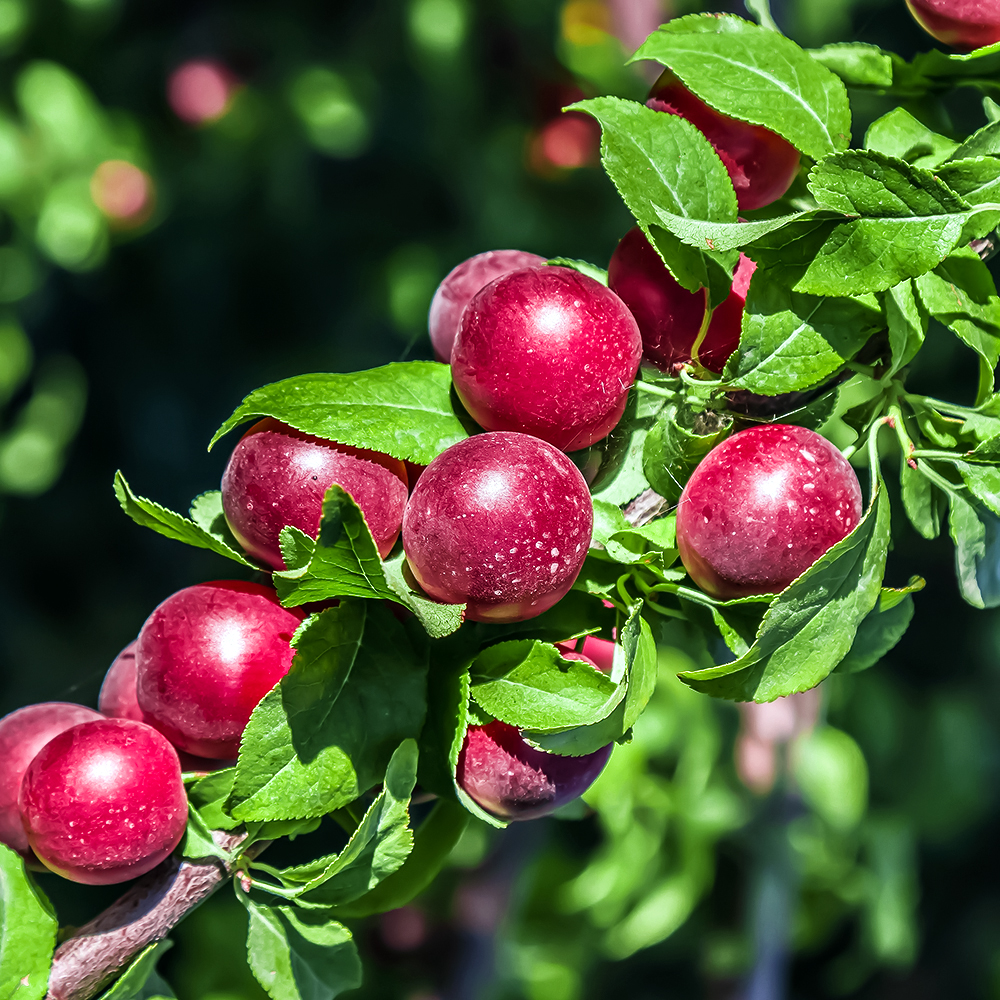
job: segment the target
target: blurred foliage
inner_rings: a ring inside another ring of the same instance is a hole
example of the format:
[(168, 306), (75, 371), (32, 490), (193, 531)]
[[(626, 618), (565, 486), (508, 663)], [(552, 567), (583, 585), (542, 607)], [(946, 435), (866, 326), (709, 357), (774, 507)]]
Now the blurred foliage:
[[(226, 454), (203, 451), (210, 433), (244, 393), (265, 382), (306, 370), (356, 370), (405, 356), (429, 357), (424, 315), (436, 283), (455, 263), (483, 249), (507, 246), (604, 262), (631, 221), (596, 165), (597, 137), (589, 121), (558, 109), (589, 93), (640, 97), (650, 78), (645, 68), (624, 69), (623, 57), (661, 17), (714, 6), (641, 0), (394, 0), (366, 3), (123, 4), (120, 0), (0, 0), (0, 407), (3, 572), (0, 576), (1, 710), (54, 697), (93, 703), (106, 666), (166, 593), (224, 572), (217, 560), (139, 531), (120, 517), (109, 488), (115, 466), (130, 468), (137, 488), (174, 505), (215, 484)], [(596, 1000), (626, 989), (631, 998), (734, 997), (763, 983), (770, 959), (790, 966), (789, 997), (1000, 997), (1000, 901), (993, 846), (999, 825), (997, 766), (1000, 761), (1000, 631), (995, 614), (969, 611), (953, 588), (948, 542), (921, 543), (901, 524), (893, 537), (900, 568), (928, 578), (910, 633), (880, 666), (826, 682), (817, 721), (750, 745), (746, 718), (683, 687), (672, 674), (706, 655), (677, 633), (664, 634), (660, 683), (650, 707), (575, 816), (496, 832), (471, 825), (441, 879), (412, 907), (359, 926), (369, 980), (357, 995), (368, 1000), (463, 1000), (485, 995), (521, 1000)], [(162, 969), (182, 1000), (261, 1000), (243, 955), (245, 911), (224, 893), (179, 926)], [(777, 22), (804, 45), (860, 38), (909, 55), (930, 46), (898, 0), (788, 0), (771, 5)], [(110, 898), (45, 876), (45, 887), (71, 922), (82, 923)], [(910, 380), (966, 385), (965, 360), (945, 340)], [(755, 781), (748, 774), (748, 752), (764, 754)]]

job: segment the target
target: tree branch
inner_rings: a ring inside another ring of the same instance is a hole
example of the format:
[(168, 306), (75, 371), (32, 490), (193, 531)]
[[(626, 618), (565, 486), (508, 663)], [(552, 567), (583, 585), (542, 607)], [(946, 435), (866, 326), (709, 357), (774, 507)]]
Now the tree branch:
[[(217, 858), (182, 861), (173, 856), (134, 883), (122, 897), (60, 945), (55, 954), (49, 977), (47, 1000), (89, 1000), (125, 969), (132, 959), (147, 946), (163, 939), (183, 917), (207, 899), (232, 876), (236, 864)], [(247, 834), (213, 830), (213, 838), (219, 847), (234, 856)], [(267, 846), (266, 841), (250, 846), (247, 854), (256, 855)]]

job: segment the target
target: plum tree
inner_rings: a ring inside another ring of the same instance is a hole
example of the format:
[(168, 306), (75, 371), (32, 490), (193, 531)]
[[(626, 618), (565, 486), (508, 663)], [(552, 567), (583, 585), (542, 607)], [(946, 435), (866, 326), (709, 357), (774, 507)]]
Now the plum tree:
[[(644, 359), (666, 372), (691, 362), (694, 345), (704, 320), (707, 303), (707, 291), (689, 292), (675, 280), (640, 228), (634, 227), (620, 241), (609, 263), (609, 286), (626, 304), (636, 319), (642, 339)], [(747, 290), (756, 264), (741, 253), (730, 294), (712, 313), (706, 332), (697, 352), (699, 363), (711, 371), (721, 373), (726, 362), (738, 345)]]
[(622, 299), (594, 279), (567, 267), (548, 266), (518, 270), (496, 280), (478, 292), (465, 310), (452, 354), (452, 371), (456, 392), (473, 418), (487, 430), (521, 432), (534, 435), (565, 451), (584, 448), (607, 435), (620, 419), (641, 358), (642, 344), (637, 324)]
[(556, 755), (534, 749), (524, 740), (517, 727), (495, 720), (485, 725), (473, 725), (468, 728), (458, 762), (456, 779), (460, 787), (485, 810), (503, 819), (526, 820), (542, 817), (581, 795), (595, 781), (610, 757), (613, 744), (587, 755), (573, 757)]
[(747, 211), (770, 205), (786, 192), (797, 174), (801, 156), (796, 148), (771, 130), (730, 117), (714, 109), (695, 95), (668, 69), (655, 82), (647, 100), (647, 106), (655, 110), (677, 115), (687, 120), (702, 132), (713, 146), (726, 167), (735, 189), (739, 209)]
[(861, 489), (855, 472), (834, 445), (814, 431), (799, 426), (774, 424), (753, 427), (739, 432), (715, 447), (698, 465), (681, 494), (677, 510), (677, 542), (683, 564), (694, 581), (705, 591), (721, 599), (781, 591), (857, 525), (862, 513)]
[(432, 299), (428, 319), (429, 334), (435, 355), (439, 361), (448, 363), (464, 309), (479, 290), (495, 279), (512, 271), (527, 267), (537, 267), (545, 264), (545, 258), (521, 250), (495, 250), (478, 254), (465, 260), (450, 271), (440, 283)]
[(166, 858), (179, 843), (186, 826), (188, 810), (178, 757), (170, 743), (152, 727), (132, 720), (104, 719), (77, 724), (48, 741), (28, 766), (20, 787), (19, 807), (29, 842), (37, 857), (52, 870), (74, 881), (96, 885), (117, 883), (145, 873)]
[(572, 586), (586, 557), (593, 526), (593, 511), (589, 491), (581, 473), (563, 453), (538, 438), (512, 432), (494, 432), (471, 437), (448, 448), (427, 467), (410, 498), (403, 521), (403, 543), (407, 561), (416, 580), (431, 597), (446, 603), (467, 603), (466, 617), (476, 621), (509, 622), (534, 617), (555, 604)]
[(906, 0), (908, 9), (921, 27), (936, 39), (960, 51), (965, 52), (1000, 41), (1000, 8), (991, 0)]
[(285, 569), (279, 542), (280, 530), (289, 524), (314, 537), (318, 533), (324, 495), (332, 483), (337, 483), (350, 494), (361, 509), (383, 558), (388, 554), (397, 539), (408, 492), (406, 469), (403, 462), (382, 454), (313, 437), (268, 417), (252, 426), (235, 447), (222, 477), (222, 500), (225, 519), (239, 542), (253, 558), (274, 569)]
[(47, 702), (24, 707), (8, 714), (0, 720), (0, 759), (3, 763), (0, 773), (0, 842), (25, 856), (30, 856), (30, 849), (17, 806), (18, 794), (23, 775), (34, 757), (56, 735), (80, 723), (102, 719), (101, 714), (83, 706), (65, 702)]
[(272, 589), (257, 584), (234, 581), (218, 581), (187, 587), (164, 600), (146, 620), (137, 639), (136, 653), (138, 702), (147, 720), (179, 748), (201, 757), (226, 760), (237, 757), (241, 735), (257, 703), (288, 671), (294, 654), (289, 642), (305, 616), (301, 609), (283, 609)]

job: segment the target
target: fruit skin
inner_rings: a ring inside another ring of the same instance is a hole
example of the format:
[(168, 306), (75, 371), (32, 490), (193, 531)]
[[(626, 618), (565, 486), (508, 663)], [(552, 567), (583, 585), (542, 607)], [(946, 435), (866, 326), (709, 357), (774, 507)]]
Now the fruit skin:
[[(634, 227), (620, 241), (609, 263), (609, 286), (626, 304), (635, 318), (642, 338), (643, 358), (664, 371), (671, 371), (692, 361), (692, 350), (707, 309), (707, 291), (703, 289), (693, 293), (683, 288), (673, 277), (640, 228)], [(698, 362), (710, 371), (721, 373), (728, 359), (738, 345), (747, 290), (756, 264), (741, 253), (729, 296), (713, 311), (706, 334), (698, 350)]]
[(139, 633), (136, 650), (138, 702), (147, 719), (178, 748), (201, 757), (225, 760), (237, 757), (241, 737), (252, 712), (264, 695), (288, 672), (294, 652), (289, 643), (304, 616), (300, 609), (282, 609), (274, 590), (260, 585), (235, 581), (216, 581), (188, 587), (170, 596), (153, 611)]
[(450, 271), (438, 286), (431, 303), (428, 318), (429, 333), (436, 359), (448, 364), (464, 309), (479, 290), (498, 277), (520, 268), (545, 266), (546, 259), (535, 254), (518, 250), (495, 250), (478, 254), (465, 260)]
[(994, 0), (906, 0), (909, 10), (921, 27), (936, 39), (960, 51), (965, 52), (1000, 41), (1000, 10)]
[(490, 283), (476, 294), (465, 311), (450, 359), (456, 392), (473, 418), (486, 430), (523, 432), (540, 438), (565, 451), (581, 449), (606, 436), (620, 419), (641, 358), (642, 344), (636, 322), (620, 298), (597, 281), (570, 268), (547, 266), (515, 271)]
[(85, 722), (64, 731), (45, 745), (28, 767), (21, 786), (19, 806), (32, 850), (47, 867), (73, 881), (94, 885), (116, 884), (147, 872), (169, 856), (184, 835), (188, 811), (177, 753), (163, 736), (145, 724), (120, 718)]
[(477, 435), (457, 443), (440, 455), (424, 471), (408, 503), (403, 523), (403, 544), (409, 566), (419, 585), (433, 598), (444, 603), (468, 603), (466, 618), (477, 621), (512, 622), (534, 617), (555, 604), (572, 586), (586, 557), (593, 526), (592, 500), (582, 474), (564, 454), (540, 439), (512, 432), (496, 432)]
[(233, 534), (252, 558), (274, 569), (285, 569), (279, 542), (280, 530), (290, 524), (314, 538), (318, 534), (324, 495), (333, 482), (342, 486), (360, 507), (382, 557), (386, 557), (397, 539), (408, 490), (404, 462), (376, 452), (359, 449), (307, 435), (268, 417), (252, 426), (234, 448), (221, 481), (223, 511)]
[(753, 427), (735, 434), (714, 448), (698, 465), (681, 494), (677, 510), (677, 542), (683, 564), (696, 584), (712, 595), (723, 599), (781, 591), (857, 525), (862, 515), (862, 494), (856, 474), (837, 449), (817, 432), (793, 425), (772, 424)]
[(23, 776), (34, 757), (49, 741), (62, 732), (81, 723), (102, 719), (101, 714), (83, 706), (65, 702), (48, 702), (28, 706), (11, 712), (0, 720), (0, 842), (26, 857), (30, 857), (31, 852), (18, 809), (18, 794)]
[(726, 167), (735, 189), (739, 210), (747, 211), (763, 207), (780, 198), (789, 188), (799, 169), (800, 157), (798, 150), (780, 136), (766, 128), (738, 120), (715, 110), (687, 89), (675, 75), (667, 70), (655, 82), (646, 103), (651, 109), (678, 115), (687, 120), (702, 132), (713, 146)]
[(469, 726), (459, 758), (456, 775), (458, 785), (485, 810), (498, 817), (513, 820), (535, 819), (547, 815), (585, 792), (601, 773), (612, 752), (612, 744), (586, 756), (570, 757), (542, 752), (529, 746), (516, 727), (496, 720), (484, 726)]
[(597, 669), (607, 674), (611, 673), (613, 667), (615, 643), (588, 634), (585, 638), (581, 652), (576, 651), (576, 641), (554, 644), (563, 657), (569, 659), (576, 659), (588, 662)]

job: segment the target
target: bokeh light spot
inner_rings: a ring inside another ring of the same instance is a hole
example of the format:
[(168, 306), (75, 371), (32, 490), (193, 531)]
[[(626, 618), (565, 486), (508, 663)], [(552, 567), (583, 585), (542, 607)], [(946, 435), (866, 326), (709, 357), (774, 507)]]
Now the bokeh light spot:
[(213, 60), (192, 60), (183, 64), (172, 73), (168, 81), (167, 92), (168, 101), (175, 114), (184, 121), (197, 125), (207, 124), (218, 120), (227, 114), (238, 86), (235, 76), (222, 64)]
[(115, 222), (136, 225), (148, 219), (152, 211), (154, 190), (151, 178), (137, 166), (124, 160), (108, 160), (98, 166), (91, 177), (90, 186), (91, 195), (95, 204), (107, 217)]

